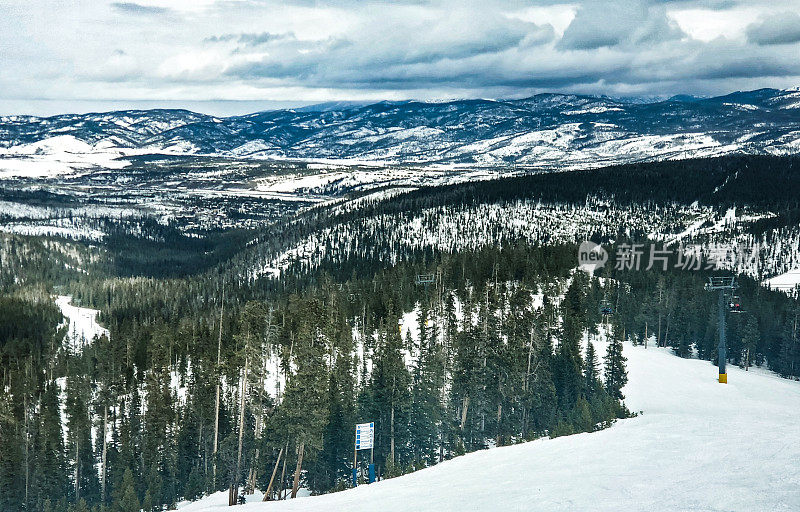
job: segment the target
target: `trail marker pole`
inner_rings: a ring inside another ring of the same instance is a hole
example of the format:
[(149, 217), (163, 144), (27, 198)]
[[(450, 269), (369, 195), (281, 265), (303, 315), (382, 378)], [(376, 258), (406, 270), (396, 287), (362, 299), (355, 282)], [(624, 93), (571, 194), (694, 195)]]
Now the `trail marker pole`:
[(352, 472), (352, 484), (354, 488), (357, 487), (357, 447), (354, 447), (354, 460)]
[(724, 291), (721, 288), (718, 295), (718, 306), (719, 328), (718, 358), (719, 378), (719, 383), (727, 383), (726, 362), (726, 318), (724, 309), (725, 303)]

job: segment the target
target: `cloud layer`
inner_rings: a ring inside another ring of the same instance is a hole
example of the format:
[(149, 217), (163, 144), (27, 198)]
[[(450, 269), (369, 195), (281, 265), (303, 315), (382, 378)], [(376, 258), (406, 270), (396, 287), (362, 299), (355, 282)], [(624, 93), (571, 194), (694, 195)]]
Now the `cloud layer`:
[(577, 2), (505, 0), (414, 0), (387, 2), (346, 0), (139, 0), (127, 2), (31, 0), (7, 5), (0, 0), (0, 102), (47, 100), (298, 101), (406, 99), (440, 99), (458, 97), (518, 97), (549, 90), (621, 95), (715, 94), (737, 89), (800, 86), (800, 0), (782, 2), (723, 0), (582, 0)]
[(800, 14), (790, 11), (786, 12), (774, 13), (764, 16), (758, 21), (748, 26), (747, 31), (747, 36), (748, 40), (760, 45), (769, 45), (790, 44), (800, 42)]

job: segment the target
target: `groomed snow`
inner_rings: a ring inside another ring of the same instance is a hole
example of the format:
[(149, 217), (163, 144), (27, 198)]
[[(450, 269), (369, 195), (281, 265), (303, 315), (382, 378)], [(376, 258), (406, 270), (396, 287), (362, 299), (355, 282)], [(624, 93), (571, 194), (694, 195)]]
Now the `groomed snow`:
[[(236, 509), (245, 512), (290, 511), (316, 512), (362, 510), (385, 512), (424, 511), (657, 511), (787, 511), (800, 510), (800, 421), (800, 384), (759, 371), (748, 372), (729, 366), (729, 385), (716, 383), (717, 368), (705, 361), (680, 359), (665, 349), (625, 346), (630, 380), (625, 392), (630, 409), (644, 413), (600, 432), (549, 439), (473, 453), (409, 475), (334, 494), (268, 503), (250, 503)], [(182, 509), (186, 512), (213, 512), (227, 508), (215, 495)], [(597, 343), (600, 353), (605, 353), (604, 343)]]
[(764, 285), (771, 289), (792, 293), (796, 291), (800, 285), (800, 269), (795, 269), (785, 273), (766, 280), (764, 281)]
[(55, 302), (60, 309), (62, 314), (66, 319), (68, 324), (67, 341), (73, 347), (79, 349), (91, 342), (95, 339), (103, 336), (110, 337), (109, 331), (97, 323), (98, 310), (80, 307), (71, 304), (72, 296), (58, 296)]

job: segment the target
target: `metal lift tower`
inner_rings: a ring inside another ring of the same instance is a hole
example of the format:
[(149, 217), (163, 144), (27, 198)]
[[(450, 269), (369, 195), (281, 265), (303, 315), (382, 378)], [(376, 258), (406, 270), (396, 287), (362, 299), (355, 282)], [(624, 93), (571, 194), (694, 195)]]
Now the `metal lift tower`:
[(417, 275), (415, 281), (416, 285), (423, 285), (427, 291), (429, 285), (435, 284), (436, 280), (436, 276), (433, 274), (421, 274)]
[(718, 357), (719, 379), (719, 383), (727, 383), (726, 364), (726, 314), (727, 295), (732, 293), (737, 287), (734, 276), (730, 277), (709, 277), (709, 281), (705, 286), (706, 291), (718, 291), (718, 310), (719, 334)]

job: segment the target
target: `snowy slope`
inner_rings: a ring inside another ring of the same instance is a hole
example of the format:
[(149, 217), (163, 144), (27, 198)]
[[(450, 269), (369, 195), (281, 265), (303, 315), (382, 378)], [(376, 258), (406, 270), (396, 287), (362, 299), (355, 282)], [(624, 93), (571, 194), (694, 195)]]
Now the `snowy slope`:
[[(729, 385), (716, 383), (716, 367), (704, 361), (679, 359), (666, 350), (625, 345), (630, 381), (625, 391), (629, 408), (644, 413), (599, 432), (537, 441), (470, 454), (409, 475), (334, 494), (272, 503), (251, 503), (236, 509), (244, 512), (299, 511), (310, 512), (364, 510), (385, 512), (414, 511), (653, 511), (702, 510), (781, 511), (800, 510), (800, 421), (800, 384), (778, 378), (758, 369), (749, 372), (729, 367)], [(213, 512), (228, 508), (213, 496), (187, 506), (184, 512)]]
[(58, 296), (55, 302), (60, 309), (62, 314), (65, 318), (68, 326), (67, 337), (67, 343), (72, 347), (78, 350), (95, 339), (103, 336), (110, 337), (109, 331), (97, 323), (98, 310), (76, 306), (71, 304), (72, 296)]
[(112, 146), (98, 144), (93, 146), (71, 135), (58, 135), (31, 143), (15, 146), (9, 149), (0, 148), (0, 179), (14, 177), (43, 178), (66, 174), (98, 168), (103, 169), (122, 169), (130, 163), (118, 158), (123, 155), (123, 151)]
[(764, 281), (764, 285), (771, 289), (783, 291), (789, 293), (795, 293), (800, 285), (800, 269), (795, 269), (785, 273), (766, 280)]

